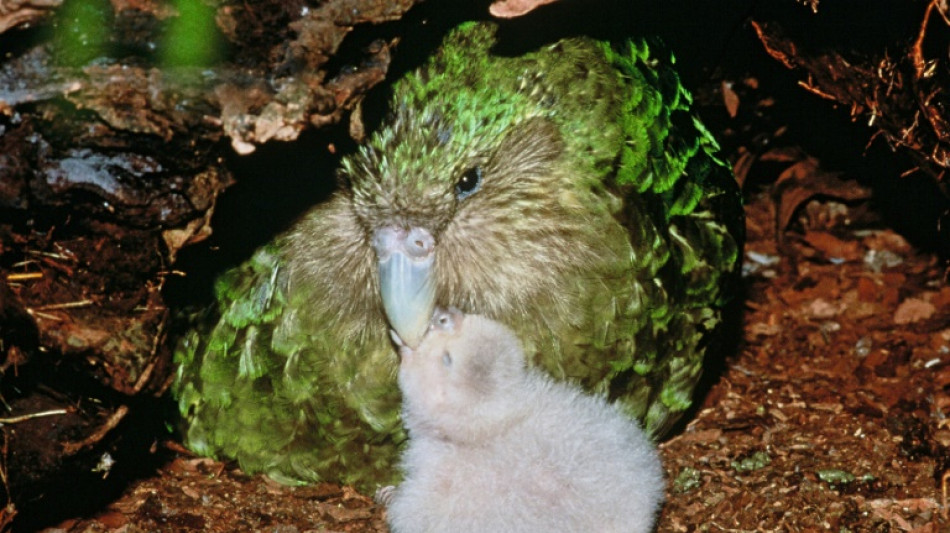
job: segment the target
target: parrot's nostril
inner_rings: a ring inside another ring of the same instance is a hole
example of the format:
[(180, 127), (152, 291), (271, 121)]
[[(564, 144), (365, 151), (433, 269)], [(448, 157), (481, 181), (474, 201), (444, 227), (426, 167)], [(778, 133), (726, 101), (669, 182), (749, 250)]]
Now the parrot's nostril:
[(398, 226), (384, 226), (375, 231), (372, 240), (372, 244), (377, 253), (378, 259), (383, 260), (392, 253), (399, 251), (416, 260), (423, 260), (434, 252), (435, 246), (435, 240), (429, 231), (421, 227), (406, 228)]
[(412, 255), (419, 258), (423, 258), (434, 252), (434, 239), (429, 231), (420, 227), (414, 227), (409, 230), (405, 238), (407, 252)]

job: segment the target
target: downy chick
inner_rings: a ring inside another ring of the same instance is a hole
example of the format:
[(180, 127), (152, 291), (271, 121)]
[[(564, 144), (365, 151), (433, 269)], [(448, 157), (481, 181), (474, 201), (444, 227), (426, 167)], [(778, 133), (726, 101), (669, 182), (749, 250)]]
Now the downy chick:
[(505, 326), (479, 315), (464, 315), (456, 310), (437, 310), (427, 333), (416, 350), (406, 346), (394, 335), (401, 354), (399, 384), (403, 394), (403, 417), (411, 439), (401, 462), (406, 480), (388, 494), (388, 520), (394, 533), (453, 532), (647, 532), (652, 530), (665, 486), (659, 455), (638, 424), (599, 397), (585, 394), (579, 387), (554, 380), (539, 371), (527, 368), (519, 339)]

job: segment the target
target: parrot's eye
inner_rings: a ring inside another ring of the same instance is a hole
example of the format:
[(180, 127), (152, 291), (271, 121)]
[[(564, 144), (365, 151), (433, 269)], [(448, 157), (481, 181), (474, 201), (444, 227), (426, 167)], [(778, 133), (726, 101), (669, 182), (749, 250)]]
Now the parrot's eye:
[(480, 166), (475, 166), (465, 171), (459, 179), (455, 186), (456, 199), (461, 200), (476, 192), (479, 188), (482, 180), (482, 174), (483, 172)]

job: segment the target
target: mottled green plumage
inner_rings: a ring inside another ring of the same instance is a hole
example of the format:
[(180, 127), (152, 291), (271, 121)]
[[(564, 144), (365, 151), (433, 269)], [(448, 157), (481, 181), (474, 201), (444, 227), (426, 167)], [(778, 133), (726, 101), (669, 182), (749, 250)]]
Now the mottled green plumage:
[[(560, 378), (574, 380), (621, 403), (654, 437), (664, 433), (689, 405), (710, 335), (720, 324), (720, 312), (736, 274), (743, 225), (739, 194), (730, 172), (715, 156), (716, 142), (688, 110), (691, 99), (672, 69), (670, 56), (654, 54), (646, 41), (615, 48), (584, 38), (571, 38), (518, 57), (492, 56), (493, 25), (470, 23), (454, 31), (429, 63), (396, 84), (389, 118), (360, 151), (343, 160), (341, 190), (247, 262), (223, 276), (216, 285), (218, 303), (206, 327), (190, 332), (180, 343), (175, 391), (185, 420), (187, 444), (201, 454), (237, 458), (248, 471), (263, 471), (281, 481), (339, 480), (368, 488), (394, 480), (394, 457), (405, 437), (399, 422), (399, 397), (395, 379), (397, 362), (380, 302), (375, 255), (368, 241), (374, 230), (384, 224), (425, 227), (436, 239), (435, 272), (438, 304), (492, 317), (515, 329), (534, 362)], [(471, 194), (459, 194), (455, 184), (469, 169), (477, 169), (481, 185)]]

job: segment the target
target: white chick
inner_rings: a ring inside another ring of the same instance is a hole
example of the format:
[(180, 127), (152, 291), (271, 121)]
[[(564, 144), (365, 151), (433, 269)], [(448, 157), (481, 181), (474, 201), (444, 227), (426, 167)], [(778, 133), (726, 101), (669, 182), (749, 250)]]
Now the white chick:
[(663, 471), (655, 448), (636, 423), (601, 398), (585, 394), (577, 387), (555, 381), (536, 370), (527, 368), (520, 342), (508, 328), (487, 318), (451, 310), (437, 310), (419, 347), (413, 350), (394, 337), (401, 353), (399, 384), (403, 394), (403, 418), (411, 438), (401, 464), (406, 479), (401, 485), (384, 493), (389, 524), (394, 533), (455, 532), (650, 532), (663, 497)]

